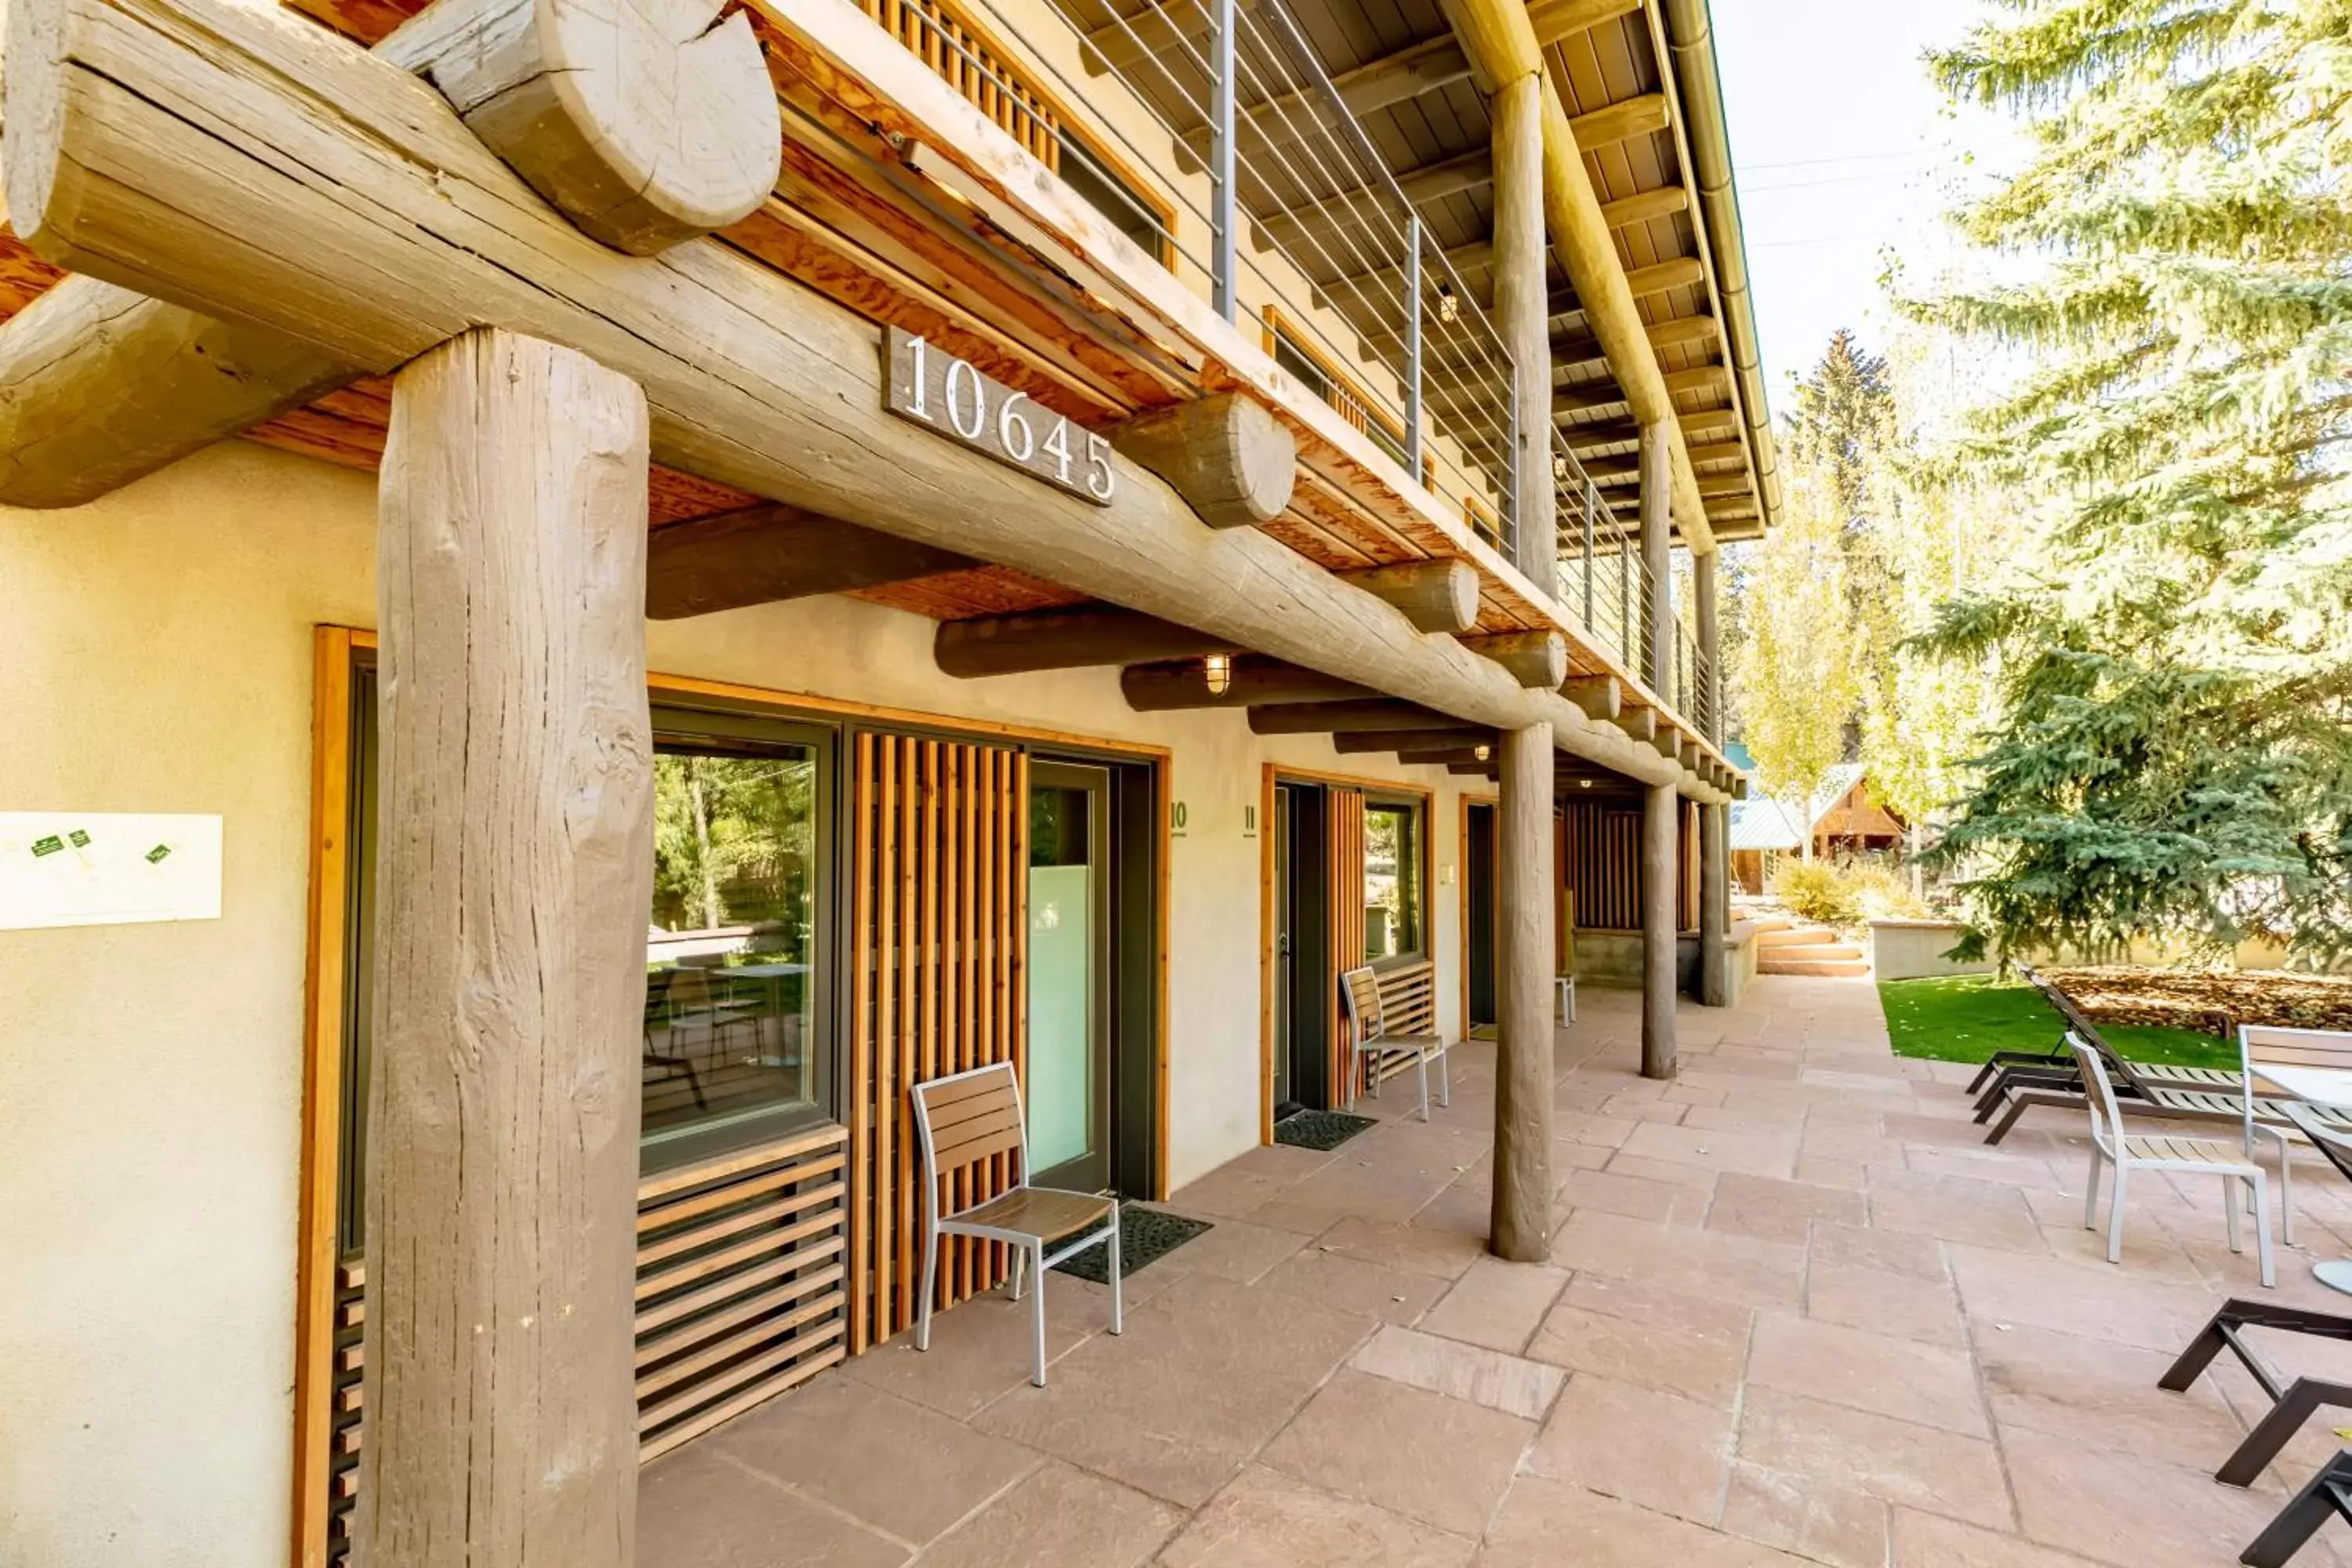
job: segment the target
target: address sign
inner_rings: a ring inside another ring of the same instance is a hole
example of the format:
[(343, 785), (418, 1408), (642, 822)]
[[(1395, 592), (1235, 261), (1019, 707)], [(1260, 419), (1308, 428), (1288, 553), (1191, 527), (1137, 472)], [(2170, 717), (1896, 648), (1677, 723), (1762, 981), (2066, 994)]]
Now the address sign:
[(1116, 493), (1116, 476), (1108, 440), (1035, 405), (1027, 395), (990, 377), (967, 362), (894, 326), (886, 328), (886, 405), (890, 411), (1095, 504), (1108, 506)]

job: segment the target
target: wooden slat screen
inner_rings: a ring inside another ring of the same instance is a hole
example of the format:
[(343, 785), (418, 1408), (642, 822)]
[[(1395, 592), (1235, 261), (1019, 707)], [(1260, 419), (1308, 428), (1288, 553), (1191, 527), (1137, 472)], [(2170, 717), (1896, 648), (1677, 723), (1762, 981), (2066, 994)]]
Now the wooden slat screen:
[(1331, 968), (1324, 982), (1330, 1019), (1328, 1081), (1334, 1106), (1348, 1101), (1361, 1089), (1349, 1040), (1346, 1014), (1339, 1000), (1339, 975), (1363, 963), (1366, 950), (1364, 795), (1358, 790), (1333, 787), (1328, 794), (1328, 943)]
[[(1013, 1061), (1025, 1081), (1029, 758), (1007, 748), (898, 734), (860, 732), (853, 744), (851, 872), (854, 988), (847, 1100), (851, 1121), (851, 1352), (855, 1354), (912, 1324), (920, 1274), (919, 1153), (908, 1090), (919, 1082), (995, 1062)], [(1007, 1261), (1002, 1247), (953, 1239), (933, 1302), (943, 1308), (1000, 1283)], [(943, 1202), (955, 1208), (992, 1195), (1008, 1183), (1013, 1160), (1007, 1153), (948, 1178)]]
[[(1562, 807), (1560, 831), (1563, 841), (1560, 858), (1578, 929), (1589, 931), (1637, 931), (1642, 928), (1642, 807), (1604, 801), (1570, 801)], [(1677, 826), (1676, 929), (1695, 930), (1698, 905), (1698, 862), (1696, 813), (1678, 802)]]
[[(830, 1124), (720, 1159), (650, 1176), (639, 1184), (635, 1353), (641, 1460), (649, 1460), (844, 1359), (846, 1129)], [(365, 1286), (363, 1260), (350, 1257), (337, 1269), (328, 1553), (331, 1563), (348, 1559), (350, 1516), (359, 1486)]]
[(865, 11), (944, 80), (1052, 170), (1059, 169), (1060, 145), (1057, 116), (1046, 98), (958, 10), (937, 0), (862, 0)]

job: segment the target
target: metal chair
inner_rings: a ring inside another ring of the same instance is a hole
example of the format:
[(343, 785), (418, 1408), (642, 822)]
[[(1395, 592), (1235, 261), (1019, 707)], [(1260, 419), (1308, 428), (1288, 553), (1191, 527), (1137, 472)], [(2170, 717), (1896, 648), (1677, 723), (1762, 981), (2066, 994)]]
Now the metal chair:
[[(2218, 1141), (2130, 1134), (2122, 1121), (2115, 1091), (2099, 1052), (2070, 1032), (2067, 1037), (2076, 1054), (2089, 1095), (2092, 1143), (2085, 1199), (2085, 1228), (2096, 1230), (2102, 1165), (2112, 1165), (2115, 1173), (2108, 1230), (2108, 1260), (2120, 1263), (2128, 1177), (2132, 1171), (2142, 1169), (2213, 1175), (2223, 1179), (2225, 1224), (2231, 1250), (2242, 1252), (2237, 1183), (2249, 1187), (2256, 1225), (2261, 1280), (2265, 1289), (2275, 1285), (2265, 1173), (2236, 1147)], [(2285, 1136), (2273, 1128), (2263, 1127), (2279, 1143), (2284, 1195), (2289, 1155)]]
[[(1355, 1070), (1367, 1055), (1371, 1058), (1368, 1075), (1375, 1100), (1381, 1096), (1382, 1058), (1392, 1053), (1412, 1053), (1419, 1078), (1421, 1117), (1426, 1123), (1430, 1119), (1427, 1066), (1434, 1058), (1440, 1065), (1440, 1104), (1450, 1108), (1450, 1072), (1447, 1058), (1450, 1045), (1439, 1036), (1390, 1036), (1385, 1029), (1383, 1007), (1375, 972), (1367, 965), (1345, 972), (1340, 978), (1340, 991), (1351, 1042), (1349, 1056), (1351, 1090)], [(1358, 1097), (1351, 1091), (1349, 1103)]]
[[(1041, 1389), (1047, 1383), (1044, 1271), (1080, 1251), (1105, 1245), (1112, 1335), (1124, 1332), (1118, 1207), (1110, 1196), (1030, 1186), (1024, 1121), (1017, 1076), (1011, 1063), (999, 1063), (936, 1079), (910, 1089), (923, 1165), (924, 1260), (916, 1342), (918, 1350), (927, 1352), (938, 1261), (947, 1236), (959, 1235), (1003, 1243), (1014, 1248), (1014, 1268), (1008, 1285), (1014, 1301), (1022, 1295), (1024, 1264), (1034, 1276), (1031, 1285), (1034, 1352), (1033, 1384)], [(979, 1162), (1005, 1152), (1013, 1155), (1013, 1186), (1000, 1194), (950, 1214), (940, 1214), (940, 1181)], [(1074, 1236), (1079, 1238), (1048, 1255), (1046, 1247)]]

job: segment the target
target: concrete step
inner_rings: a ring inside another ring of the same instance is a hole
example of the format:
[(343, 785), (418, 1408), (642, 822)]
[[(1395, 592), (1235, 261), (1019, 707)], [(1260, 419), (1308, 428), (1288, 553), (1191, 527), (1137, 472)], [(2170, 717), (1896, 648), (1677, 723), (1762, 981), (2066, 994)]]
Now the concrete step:
[[(1791, 928), (1791, 922), (1787, 916), (1775, 914), (1759, 914), (1748, 918), (1754, 931), (1759, 936), (1786, 931)], [(1738, 918), (1737, 911), (1734, 918)]]
[(1835, 942), (1838, 939), (1835, 931), (1822, 928), (1797, 928), (1783, 926), (1760, 932), (1756, 940), (1762, 948), (1789, 947)]
[(1868, 963), (1858, 955), (1849, 958), (1759, 958), (1758, 973), (1764, 974), (1827, 977), (1865, 977), (1870, 971)]

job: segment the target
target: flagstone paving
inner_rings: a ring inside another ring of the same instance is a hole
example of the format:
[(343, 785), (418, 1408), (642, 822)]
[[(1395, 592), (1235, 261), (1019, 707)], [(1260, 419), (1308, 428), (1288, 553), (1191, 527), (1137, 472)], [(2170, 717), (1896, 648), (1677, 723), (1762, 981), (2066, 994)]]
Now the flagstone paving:
[[(1030, 1388), (1027, 1307), (985, 1298), (940, 1318), (929, 1354), (888, 1343), (645, 1470), (639, 1555), (648, 1568), (982, 1564), (1046, 1568), (1515, 1568), (1558, 1564), (1737, 1568), (1812, 1563), (1849, 1568), (2211, 1568), (2228, 1564), (2337, 1442), (2323, 1415), (2249, 1491), (2210, 1479), (2263, 1404), (2227, 1360), (2185, 1395), (2154, 1387), (2166, 1363), (2230, 1294), (2352, 1310), (2308, 1277), (2313, 1260), (2352, 1255), (2352, 1190), (2314, 1160), (2297, 1164), (2297, 1247), (2281, 1250), (2276, 1292), (2224, 1244), (2219, 1183), (2136, 1178), (2125, 1264), (2081, 1226), (2084, 1130), (2064, 1113), (2041, 1112), (1994, 1150), (1969, 1122), (1965, 1067), (1894, 1059), (1867, 982), (1767, 976), (1735, 1010), (1681, 1009), (1681, 1074), (1670, 1084), (1639, 1078), (1636, 997), (1590, 991), (1578, 1025), (1558, 1034), (1555, 1238), (1547, 1265), (1510, 1265), (1484, 1255), (1493, 1095), (1492, 1046), (1457, 1047), (1453, 1105), (1426, 1124), (1370, 1101), (1382, 1124), (1333, 1152), (1258, 1149), (1199, 1179), (1165, 1205), (1217, 1226), (1130, 1280), (1127, 1334), (1109, 1337), (1104, 1291), (1057, 1274), (1049, 1280), (1051, 1385)], [(2286, 1367), (2352, 1376), (2352, 1347), (2271, 1342)], [(2297, 1564), (2352, 1564), (2352, 1532), (2332, 1521)]]

